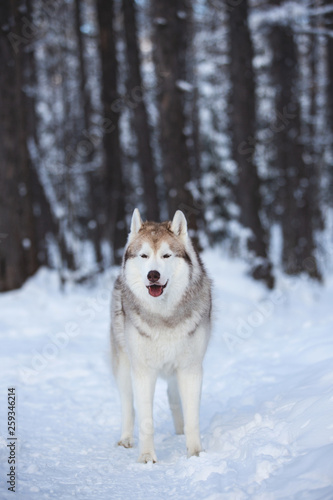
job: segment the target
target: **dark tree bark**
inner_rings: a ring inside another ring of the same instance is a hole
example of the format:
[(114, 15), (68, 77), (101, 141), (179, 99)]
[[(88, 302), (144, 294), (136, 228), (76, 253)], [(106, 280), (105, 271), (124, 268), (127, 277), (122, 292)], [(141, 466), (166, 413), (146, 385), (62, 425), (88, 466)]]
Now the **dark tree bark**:
[(260, 218), (261, 206), (260, 181), (254, 156), (256, 136), (256, 115), (255, 84), (253, 66), (253, 48), (248, 25), (248, 0), (244, 0), (232, 9), (228, 9), (229, 25), (231, 92), (230, 98), (233, 156), (238, 168), (238, 182), (236, 194), (240, 210), (240, 221), (243, 226), (250, 229), (251, 234), (247, 242), (249, 250), (253, 253), (255, 258), (252, 271), (253, 277), (264, 281), (270, 289), (274, 284), (271, 266), (267, 253), (268, 241), (267, 235)]
[(23, 282), (37, 270), (41, 262), (38, 254), (40, 249), (37, 237), (35, 223), (32, 186), (32, 171), (33, 167), (28, 148), (28, 140), (33, 138), (36, 132), (32, 129), (35, 122), (35, 116), (32, 112), (32, 102), (25, 92), (25, 86), (30, 82), (29, 65), (31, 61), (31, 55), (26, 54), (33, 50), (24, 34), (24, 18), (22, 11), (28, 18), (31, 10), (30, 2), (25, 0), (15, 1), (5, 0), (0, 3), (0, 60), (2, 70), (0, 74), (0, 153), (1, 157), (0, 172), (0, 291), (9, 290), (21, 286)]
[(280, 181), (280, 187), (278, 193), (278, 201), (283, 237), (282, 261), (285, 272), (289, 274), (298, 274), (304, 271), (314, 278), (320, 278), (314, 253), (315, 249), (314, 236), (314, 217), (316, 213), (312, 191), (313, 184), (316, 180), (313, 165), (304, 163), (304, 147), (302, 143), (301, 128), (300, 106), (297, 93), (298, 75), (298, 62), (297, 49), (291, 27), (284, 25), (272, 25), (270, 32), (270, 40), (273, 53), (273, 58), (271, 70), (272, 78), (275, 89), (275, 109), (284, 119), (274, 135), (275, 152), (275, 162)]
[(150, 220), (159, 220), (159, 206), (153, 157), (151, 145), (151, 135), (148, 120), (147, 112), (144, 100), (144, 89), (142, 84), (140, 54), (137, 37), (137, 26), (134, 0), (122, 0), (122, 6), (124, 17), (124, 23), (126, 43), (128, 68), (128, 77), (127, 81), (128, 93), (131, 103), (131, 107), (133, 111), (133, 122), (137, 140), (138, 156), (138, 160), (141, 170), (145, 195), (146, 211), (146, 217)]
[(99, 27), (101, 65), (102, 67), (102, 98), (104, 119), (108, 120), (109, 125), (105, 131), (103, 141), (105, 156), (105, 167), (107, 202), (107, 221), (108, 233), (114, 253), (114, 261), (119, 263), (121, 259), (121, 251), (126, 242), (127, 232), (126, 228), (125, 213), (124, 184), (122, 170), (122, 160), (119, 129), (119, 122), (117, 81), (118, 65), (116, 54), (116, 44), (113, 26), (114, 20), (114, 7), (113, 0), (97, 0), (97, 11)]
[(188, 185), (191, 180), (191, 174), (189, 152), (187, 143), (185, 110), (184, 109), (184, 92), (192, 90), (190, 86), (182, 85), (187, 78), (186, 61), (189, 37), (188, 28), (188, 0), (151, 0), (154, 29), (154, 58), (158, 83), (158, 97), (160, 136), (160, 142), (162, 155), (163, 171), (169, 217), (173, 217), (175, 211), (179, 209), (183, 210), (188, 219), (190, 228), (196, 229), (196, 218), (201, 214), (196, 206)]

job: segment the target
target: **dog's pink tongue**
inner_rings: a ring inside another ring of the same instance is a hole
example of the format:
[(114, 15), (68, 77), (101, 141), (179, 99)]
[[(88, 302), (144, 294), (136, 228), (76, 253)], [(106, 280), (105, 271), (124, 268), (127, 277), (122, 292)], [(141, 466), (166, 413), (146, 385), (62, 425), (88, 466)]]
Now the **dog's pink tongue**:
[(150, 286), (149, 287), (149, 294), (154, 297), (157, 297), (161, 295), (163, 291), (163, 287), (158, 285), (152, 285)]

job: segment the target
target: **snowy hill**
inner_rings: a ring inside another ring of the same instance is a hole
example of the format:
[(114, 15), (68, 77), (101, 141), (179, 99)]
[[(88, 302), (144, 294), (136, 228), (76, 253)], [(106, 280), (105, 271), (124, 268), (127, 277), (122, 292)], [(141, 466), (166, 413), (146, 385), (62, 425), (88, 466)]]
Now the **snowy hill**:
[(120, 434), (120, 405), (109, 363), (109, 296), (116, 270), (105, 274), (92, 286), (67, 286), (65, 292), (60, 292), (57, 273), (43, 269), (20, 290), (0, 295), (0, 401), (0, 499), (15, 498), (6, 485), (9, 469), (7, 439), (7, 388), (15, 386), (17, 396), (17, 462), (16, 499), (35, 499), (150, 499), (261, 500), (290, 499), (333, 500), (333, 276), (322, 287), (305, 279), (288, 279), (280, 275), (275, 292), (269, 292), (245, 276), (245, 265), (237, 261), (227, 260), (211, 250), (205, 254), (204, 260), (215, 285), (215, 321), (213, 335), (205, 361), (203, 392), (201, 408), (201, 432), (205, 451), (198, 457), (186, 458), (184, 436), (175, 436), (168, 406), (164, 381), (158, 382), (155, 399), (155, 435), (158, 464), (137, 464), (138, 447), (128, 450), (114, 446)]

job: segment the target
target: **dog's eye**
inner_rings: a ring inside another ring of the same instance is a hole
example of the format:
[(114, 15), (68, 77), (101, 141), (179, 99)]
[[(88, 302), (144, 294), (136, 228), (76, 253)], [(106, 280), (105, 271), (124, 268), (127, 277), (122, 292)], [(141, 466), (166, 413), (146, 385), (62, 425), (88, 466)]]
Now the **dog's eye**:
[(143, 258), (147, 258), (149, 257), (145, 254), (141, 254), (140, 257)]
[(169, 254), (164, 254), (163, 257), (163, 258), (167, 259), (165, 258), (168, 258), (172, 256)]

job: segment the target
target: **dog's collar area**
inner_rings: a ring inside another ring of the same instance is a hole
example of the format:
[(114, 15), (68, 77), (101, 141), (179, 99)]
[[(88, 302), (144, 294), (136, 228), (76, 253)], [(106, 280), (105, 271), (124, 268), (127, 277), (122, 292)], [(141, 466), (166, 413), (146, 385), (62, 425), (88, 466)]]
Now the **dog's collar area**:
[(168, 281), (164, 284), (166, 285), (155, 284), (157, 283), (147, 286), (147, 287), (149, 294), (153, 297), (157, 297), (161, 296), (168, 283)]

